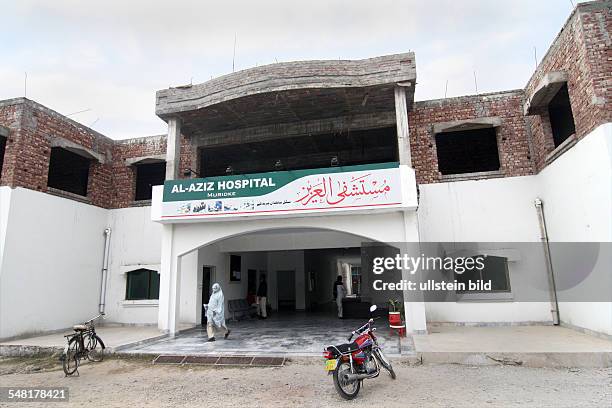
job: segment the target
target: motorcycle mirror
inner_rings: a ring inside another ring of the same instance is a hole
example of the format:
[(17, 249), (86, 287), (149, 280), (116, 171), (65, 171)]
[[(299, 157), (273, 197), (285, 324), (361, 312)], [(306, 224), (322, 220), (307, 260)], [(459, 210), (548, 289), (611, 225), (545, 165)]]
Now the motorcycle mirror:
[(370, 310), (370, 313), (372, 313), (377, 310), (377, 304), (376, 306), (375, 304), (371, 306), (369, 310)]

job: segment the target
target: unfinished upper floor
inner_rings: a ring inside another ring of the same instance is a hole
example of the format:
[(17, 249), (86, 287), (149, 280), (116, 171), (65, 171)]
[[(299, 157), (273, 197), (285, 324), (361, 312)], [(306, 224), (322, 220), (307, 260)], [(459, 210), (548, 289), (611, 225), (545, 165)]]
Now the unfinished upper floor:
[[(190, 85), (157, 91), (156, 112), (161, 119), (180, 121), (179, 160), (179, 177), (186, 178), (401, 161), (401, 151), (408, 151), (419, 184), (499, 177), (523, 176), (537, 173), (598, 126), (611, 121), (612, 73), (611, 45), (612, 1), (583, 2), (575, 8), (524, 89), (426, 101), (414, 101), (417, 72), (414, 53), (399, 54), (354, 61), (304, 61), (267, 65), (229, 74), (198, 85)], [(150, 204), (151, 186), (164, 183), (167, 147), (165, 135), (114, 141), (33, 101), (18, 98), (0, 102), (0, 184), (58, 194), (109, 209)], [(402, 140), (397, 133), (402, 131), (397, 115), (406, 115), (409, 138)], [(402, 91), (402, 103), (398, 105), (397, 89)]]

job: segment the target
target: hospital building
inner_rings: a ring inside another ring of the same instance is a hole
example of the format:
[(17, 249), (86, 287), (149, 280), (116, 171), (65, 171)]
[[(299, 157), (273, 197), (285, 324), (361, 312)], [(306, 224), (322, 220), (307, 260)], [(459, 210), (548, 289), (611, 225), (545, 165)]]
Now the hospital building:
[[(582, 242), (605, 243), (612, 242), (612, 38), (612, 1), (595, 1), (578, 4), (523, 88), (432, 100), (414, 101), (419, 72), (417, 55), (412, 52), (353, 60), (326, 60), (282, 62), (237, 71), (200, 83), (158, 90), (155, 95), (155, 114), (168, 125), (166, 134), (117, 141), (34, 101), (22, 97), (0, 101), (0, 340), (63, 329), (105, 310), (107, 323), (156, 326), (162, 333), (176, 333), (182, 328), (203, 323), (202, 308), (215, 281), (222, 286), (226, 301), (252, 299), (261, 275), (267, 275), (270, 313), (335, 318), (332, 284), (340, 274), (348, 290), (344, 312), (360, 316), (372, 302), (386, 308), (388, 299), (372, 289), (375, 277), (366, 265), (370, 243), (488, 243), (481, 249), (495, 260), (484, 270), (496, 291), (460, 293), (455, 301), (437, 302), (414, 299), (397, 292), (405, 305), (403, 318), (409, 333), (425, 333), (432, 324), (473, 325), (559, 324), (590, 333), (612, 336), (612, 302), (518, 301), (528, 276), (548, 277), (547, 265), (535, 266), (510, 243)], [(552, 264), (562, 254), (551, 252)]]

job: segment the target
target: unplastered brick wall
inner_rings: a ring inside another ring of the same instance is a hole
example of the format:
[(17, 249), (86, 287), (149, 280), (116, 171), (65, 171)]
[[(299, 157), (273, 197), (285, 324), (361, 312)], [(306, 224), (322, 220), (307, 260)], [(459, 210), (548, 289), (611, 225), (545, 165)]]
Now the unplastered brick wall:
[(110, 199), (112, 208), (121, 208), (128, 207), (133, 204), (135, 195), (136, 175), (135, 166), (127, 164), (126, 159), (134, 159), (146, 157), (162, 156), (166, 154), (166, 135), (153, 136), (116, 141), (113, 150), (113, 159), (111, 167), (113, 176), (113, 186)]
[(199, 165), (197, 157), (197, 148), (198, 147), (194, 146), (192, 138), (181, 136), (180, 156), (179, 163), (179, 178), (188, 178), (191, 176), (185, 176), (184, 171), (186, 169), (191, 169), (199, 173)]
[[(0, 184), (13, 187), (21, 187), (43, 192), (48, 192), (47, 184), (52, 143), (55, 139), (60, 138), (98, 154), (104, 158), (104, 163), (92, 160), (89, 173), (87, 196), (82, 198), (73, 194), (54, 191), (54, 193), (105, 208), (119, 208), (128, 207), (134, 204), (136, 175), (134, 166), (125, 161), (129, 159), (166, 155), (166, 135), (137, 138), (126, 140), (114, 141), (64, 116), (33, 101), (23, 98), (17, 98), (0, 102), (0, 125), (9, 129), (6, 146)], [(193, 149), (190, 139), (182, 137), (181, 146), (181, 168), (192, 168)]]
[(22, 110), (20, 108), (18, 104), (0, 104), (0, 125), (8, 128), (9, 132), (6, 142), (4, 158), (2, 171), (0, 175), (0, 185), (13, 185), (15, 178), (15, 172), (16, 168), (15, 164), (18, 156), (18, 145), (15, 141), (20, 139), (21, 127), (20, 128)]
[(501, 125), (497, 130), (497, 138), (501, 175), (507, 177), (533, 174), (533, 166), (522, 108), (524, 95), (522, 90), (504, 92), (418, 102), (414, 103), (413, 110), (409, 112), (409, 120), (412, 162), (415, 169), (418, 184), (434, 183), (443, 181), (439, 171), (433, 125), (437, 123), (474, 119), (488, 117), (500, 117)]
[[(599, 125), (610, 121), (612, 117), (610, 102), (612, 95), (612, 41), (611, 37), (612, 19), (612, 1), (596, 1), (578, 5), (554, 41), (526, 86), (526, 98), (532, 95), (542, 79), (548, 72), (565, 71), (568, 77), (567, 85), (576, 129), (576, 139), (582, 138)], [(544, 114), (526, 117), (532, 135), (535, 163), (539, 171), (546, 165), (546, 156), (555, 149), (548, 114)]]
[(17, 98), (0, 102), (0, 125), (10, 128), (2, 174), (1, 184), (13, 187), (22, 187), (43, 192), (47, 191), (47, 181), (52, 142), (58, 138), (83, 147), (103, 157), (106, 163), (92, 161), (89, 176), (87, 201), (96, 206), (109, 207), (109, 194), (112, 184), (110, 167), (108, 163), (112, 156), (112, 140), (52, 110), (25, 98)]

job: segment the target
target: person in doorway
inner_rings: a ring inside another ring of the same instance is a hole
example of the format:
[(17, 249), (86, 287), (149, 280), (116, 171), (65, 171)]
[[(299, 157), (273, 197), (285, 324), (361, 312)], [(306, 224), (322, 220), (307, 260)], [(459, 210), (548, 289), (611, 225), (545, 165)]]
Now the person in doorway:
[(218, 283), (214, 283), (212, 287), (212, 294), (210, 297), (206, 313), (207, 319), (207, 327), (208, 341), (210, 342), (215, 341), (215, 330), (224, 330), (224, 337), (226, 340), (230, 333), (230, 331), (227, 327), (225, 322), (224, 303), (224, 296), (220, 286)]
[(260, 277), (260, 281), (259, 286), (257, 290), (257, 309), (258, 317), (262, 319), (267, 319), (267, 288), (266, 277), (262, 274)]
[(333, 294), (336, 301), (338, 312), (338, 318), (343, 319), (343, 308), (342, 301), (346, 294), (346, 290), (343, 284), (342, 277), (341, 275), (338, 275), (333, 287)]

